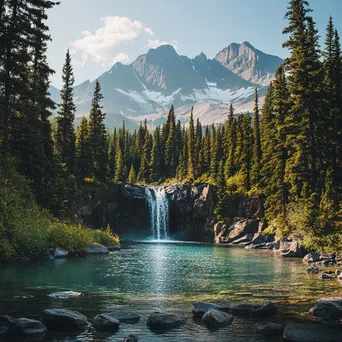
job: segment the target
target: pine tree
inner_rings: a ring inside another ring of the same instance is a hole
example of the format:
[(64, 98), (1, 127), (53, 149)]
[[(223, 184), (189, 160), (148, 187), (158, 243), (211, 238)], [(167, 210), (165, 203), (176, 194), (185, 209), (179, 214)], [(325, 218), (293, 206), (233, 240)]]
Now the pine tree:
[(123, 158), (123, 154), (121, 141), (121, 137), (120, 133), (122, 133), (123, 132), (119, 132), (116, 143), (116, 156), (115, 171), (115, 175), (114, 180), (117, 182), (124, 182), (125, 180), (125, 167)]
[(217, 203), (214, 212), (215, 215), (217, 220), (222, 222), (226, 216), (227, 209), (228, 205), (228, 195), (227, 191), (226, 186), (224, 171), (224, 166), (223, 161), (221, 161), (219, 167), (219, 169), (217, 179)]
[(63, 80), (63, 87), (61, 91), (61, 103), (59, 107), (57, 122), (57, 128), (55, 134), (55, 150), (57, 159), (60, 164), (65, 165), (66, 171), (69, 175), (75, 173), (76, 153), (76, 149), (75, 144), (76, 142), (74, 126), (74, 121), (76, 108), (73, 101), (73, 87), (75, 79), (74, 78), (71, 62), (71, 56), (68, 50), (66, 55), (62, 78)]
[(193, 106), (190, 114), (190, 118), (188, 132), (188, 152), (187, 175), (190, 180), (193, 181), (195, 180), (197, 176), (196, 177), (195, 152), (195, 131), (194, 127), (193, 110)]
[[(92, 173), (97, 179), (104, 180), (106, 177), (106, 171), (108, 159), (107, 144), (107, 135), (105, 126), (104, 122), (106, 114), (102, 112), (102, 107), (100, 103), (103, 98), (101, 91), (101, 87), (98, 81), (96, 82), (93, 99), (92, 100), (90, 113), (89, 118), (89, 139), (91, 148), (92, 168)], [(122, 151), (122, 162), (124, 163), (124, 151)]]
[(252, 175), (253, 185), (258, 187), (260, 180), (261, 161), (262, 155), (261, 147), (260, 128), (260, 124), (258, 98), (258, 91), (256, 87), (255, 90), (254, 104), (253, 127), (253, 158)]
[(177, 161), (176, 146), (177, 148), (177, 138), (176, 134), (177, 134), (176, 128), (175, 115), (173, 106), (172, 106), (169, 112), (167, 124), (167, 128), (168, 134), (167, 139), (165, 145), (165, 163), (166, 171), (168, 176), (171, 177), (175, 174)]
[(80, 179), (83, 179), (91, 175), (91, 160), (89, 157), (91, 153), (91, 148), (89, 139), (89, 135), (88, 122), (85, 116), (83, 116), (77, 130), (76, 148), (77, 162), (77, 174)]
[(116, 145), (117, 135), (116, 126), (112, 135), (110, 138), (110, 140), (108, 152), (108, 169), (109, 177), (112, 178), (114, 177), (115, 173), (116, 152)]
[(137, 180), (136, 173), (134, 169), (134, 167), (132, 163), (130, 170), (128, 178), (128, 182), (132, 184), (135, 184)]
[(154, 132), (153, 135), (153, 143), (151, 153), (151, 157), (149, 165), (149, 169), (150, 179), (153, 183), (161, 179), (161, 155), (160, 144), (161, 146), (160, 139), (160, 129), (161, 128), (157, 127)]
[(150, 145), (151, 141), (150, 140), (150, 136), (149, 132), (147, 128), (147, 123), (145, 119), (144, 132), (145, 130), (145, 135), (143, 148), (141, 156), (141, 162), (140, 167), (137, 178), (139, 182), (144, 183), (148, 183), (150, 179), (150, 175), (149, 171), (150, 171), (149, 167), (150, 153)]
[(214, 123), (212, 126), (211, 134), (210, 149), (211, 147), (210, 154), (210, 178), (213, 183), (216, 183), (218, 168), (218, 147), (216, 143), (217, 143), (217, 134), (216, 129)]

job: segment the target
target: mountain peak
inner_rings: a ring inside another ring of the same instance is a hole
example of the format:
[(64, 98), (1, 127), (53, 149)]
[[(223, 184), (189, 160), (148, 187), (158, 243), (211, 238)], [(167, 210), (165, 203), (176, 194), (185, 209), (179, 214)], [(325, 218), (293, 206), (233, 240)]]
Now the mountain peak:
[(149, 50), (147, 54), (148, 55), (152, 55), (156, 54), (163, 55), (178, 55), (175, 49), (172, 45), (166, 44), (164, 44)]
[(207, 60), (207, 56), (202, 52), (194, 58), (196, 61), (205, 61)]
[(247, 41), (245, 41), (240, 45), (243, 45), (253, 50), (255, 50), (254, 46)]

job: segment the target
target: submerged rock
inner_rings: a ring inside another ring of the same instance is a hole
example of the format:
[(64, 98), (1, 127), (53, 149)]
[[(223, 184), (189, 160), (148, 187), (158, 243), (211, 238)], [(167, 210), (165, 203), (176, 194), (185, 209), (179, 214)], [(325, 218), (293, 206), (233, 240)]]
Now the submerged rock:
[(230, 307), (226, 305), (221, 305), (212, 303), (204, 302), (197, 302), (193, 304), (193, 307), (192, 312), (194, 316), (199, 316), (199, 317), (203, 316), (206, 312), (212, 310), (216, 310), (220, 311), (229, 312), (230, 311)]
[(40, 341), (44, 339), (47, 332), (45, 325), (41, 322), (36, 320), (24, 318), (20, 318), (12, 321), (9, 326), (7, 331), (6, 338), (18, 341), (25, 339), (31, 340)]
[(312, 274), (317, 274), (321, 272), (321, 270), (319, 268), (315, 267), (311, 266), (313, 267), (310, 267), (307, 269), (307, 273)]
[(122, 323), (134, 324), (138, 322), (139, 322), (141, 317), (139, 315), (130, 313), (126, 313), (118, 312), (115, 311), (113, 312), (106, 313), (107, 316), (111, 316), (110, 317), (120, 321)]
[(108, 247), (105, 246), (100, 244), (95, 243), (93, 244), (92, 244), (87, 248), (86, 253), (89, 254), (93, 255), (98, 254), (105, 254), (109, 253)]
[(71, 291), (61, 291), (63, 292), (59, 292), (48, 294), (48, 297), (56, 298), (57, 299), (66, 299), (78, 297), (82, 296), (82, 293)]
[(254, 304), (251, 309), (250, 311), (251, 315), (256, 316), (261, 316), (263, 317), (268, 316), (272, 316), (276, 314), (278, 310), (275, 304), (271, 302), (265, 302), (267, 303)]
[(87, 317), (76, 311), (69, 310), (63, 309), (48, 309), (43, 311), (42, 316), (42, 320), (45, 325), (50, 329), (58, 330), (62, 331), (83, 328), (88, 324)]
[(215, 329), (224, 326), (232, 324), (234, 318), (231, 314), (221, 311), (214, 310), (210, 310), (205, 313), (202, 318), (202, 321), (205, 326), (210, 329)]
[(335, 276), (333, 275), (331, 275), (327, 273), (324, 273), (320, 275), (320, 278), (323, 280), (328, 280), (335, 279)]
[(149, 317), (147, 321), (147, 325), (150, 330), (153, 331), (164, 331), (179, 327), (184, 324), (185, 324), (185, 319), (177, 315), (169, 313), (153, 312)]
[(261, 334), (265, 336), (271, 336), (282, 335), (282, 334), (284, 330), (283, 326), (280, 324), (269, 322), (262, 322), (260, 323), (256, 323), (255, 326), (256, 332)]
[(319, 324), (305, 323), (307, 324), (290, 323), (286, 325), (283, 336), (283, 341), (290, 342), (341, 342), (342, 330), (335, 328), (326, 326)]
[(120, 325), (120, 321), (116, 319), (115, 319), (110, 316), (106, 314), (98, 314), (94, 319), (94, 326), (97, 330), (106, 331), (116, 331), (118, 330)]
[(310, 309), (309, 313), (315, 317), (319, 317), (325, 320), (337, 320), (342, 318), (342, 297), (327, 297), (329, 298), (324, 298), (320, 299), (315, 303), (314, 307)]
[(242, 316), (250, 316), (251, 310), (254, 304), (252, 303), (239, 303), (241, 304), (236, 304), (232, 306), (230, 312), (235, 315)]

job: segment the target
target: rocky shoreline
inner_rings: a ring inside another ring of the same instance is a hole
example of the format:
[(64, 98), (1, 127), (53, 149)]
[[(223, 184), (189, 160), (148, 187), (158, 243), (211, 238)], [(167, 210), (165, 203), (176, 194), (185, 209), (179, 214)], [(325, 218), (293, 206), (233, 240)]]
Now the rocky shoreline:
[[(234, 317), (253, 320), (255, 333), (270, 337), (282, 336), (283, 341), (294, 342), (340, 342), (342, 334), (342, 297), (333, 297), (329, 298), (323, 298), (315, 302), (313, 306), (308, 313), (309, 320), (305, 323), (297, 323), (289, 322), (283, 325), (272, 321), (278, 312), (277, 306), (271, 302), (255, 303), (219, 304), (215, 303), (199, 302), (194, 303), (192, 308), (193, 320), (204, 326), (210, 331), (215, 331), (223, 327), (234, 324)], [(101, 332), (106, 332), (111, 335), (117, 332), (122, 324), (135, 324), (142, 320), (140, 316), (134, 313), (128, 313), (115, 311), (111, 312), (101, 313), (92, 318), (87, 317), (78, 311), (56, 308), (47, 309), (42, 312), (40, 321), (28, 318), (13, 318), (7, 315), (0, 316), (0, 339), (16, 341), (41, 341), (57, 332), (69, 332), (73, 331), (80, 333), (90, 327)], [(170, 330), (179, 328), (187, 323), (188, 312), (184, 316), (168, 312), (152, 312), (145, 323), (149, 330), (156, 333), (164, 333)], [(123, 342), (143, 341), (137, 336), (132, 334), (126, 337)], [(77, 293), (69, 293), (69, 296), (77, 296)]]

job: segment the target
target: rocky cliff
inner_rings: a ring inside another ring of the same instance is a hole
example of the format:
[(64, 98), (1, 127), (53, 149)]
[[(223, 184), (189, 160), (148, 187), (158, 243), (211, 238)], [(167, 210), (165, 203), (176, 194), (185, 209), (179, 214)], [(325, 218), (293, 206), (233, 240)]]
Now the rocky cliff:
[[(234, 227), (233, 223), (241, 220), (248, 219), (253, 222), (252, 227), (258, 227), (258, 219), (263, 217), (263, 211), (262, 200), (243, 197), (230, 206), (225, 223), (219, 224), (215, 223), (214, 211), (217, 200), (215, 186), (208, 184), (202, 184), (195, 186), (188, 184), (173, 184), (164, 188), (169, 200), (169, 235), (172, 239), (211, 242), (219, 242), (221, 237), (226, 238), (230, 232), (229, 227)], [(112, 229), (124, 239), (145, 239), (151, 237), (151, 226), (148, 206), (145, 193), (145, 187), (111, 183), (103, 187), (78, 196), (75, 200), (69, 215), (75, 222), (82, 223), (94, 228), (104, 227), (109, 224)]]

